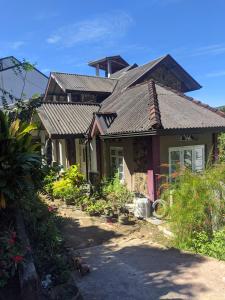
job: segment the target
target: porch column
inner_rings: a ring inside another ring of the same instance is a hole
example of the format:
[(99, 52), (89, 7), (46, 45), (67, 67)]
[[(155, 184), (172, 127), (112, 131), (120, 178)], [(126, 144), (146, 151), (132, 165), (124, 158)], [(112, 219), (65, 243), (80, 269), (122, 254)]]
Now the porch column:
[(107, 161), (106, 144), (105, 140), (100, 140), (101, 148), (101, 156), (100, 158), (102, 162), (102, 176), (106, 176), (108, 175), (107, 172)]
[(65, 142), (65, 140), (61, 139), (59, 141), (59, 161), (60, 165), (63, 165), (64, 169), (65, 169), (67, 165), (66, 160)]
[(157, 178), (160, 173), (160, 137), (158, 136), (152, 136), (151, 141), (149, 157), (150, 158), (149, 165), (149, 169), (147, 173), (147, 182), (149, 197), (151, 201), (153, 201), (157, 199), (157, 191), (159, 187), (158, 184)]
[(57, 161), (57, 157), (56, 146), (56, 140), (52, 140), (52, 161), (55, 162)]
[(97, 172), (97, 160), (96, 145), (96, 137), (94, 137), (90, 142), (90, 159), (91, 157), (90, 163), (91, 161), (90, 166), (90, 171), (93, 172)]
[(41, 155), (45, 155), (45, 131), (43, 130), (40, 131), (41, 146)]
[(101, 141), (99, 137), (100, 136), (96, 136), (96, 156), (97, 170), (99, 173), (101, 179), (102, 176), (102, 156)]

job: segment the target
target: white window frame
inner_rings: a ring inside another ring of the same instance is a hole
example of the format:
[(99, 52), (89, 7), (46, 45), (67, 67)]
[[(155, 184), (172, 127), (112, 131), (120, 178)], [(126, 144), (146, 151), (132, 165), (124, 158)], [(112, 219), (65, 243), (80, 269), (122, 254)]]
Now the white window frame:
[(181, 166), (184, 166), (184, 151), (187, 150), (192, 150), (192, 166), (192, 171), (196, 171), (196, 169), (194, 155), (195, 152), (193, 150), (198, 149), (200, 148), (202, 151), (202, 170), (198, 170), (200, 171), (204, 170), (205, 166), (205, 145), (192, 145), (190, 146), (172, 147), (169, 148), (169, 175), (171, 178), (172, 172), (171, 166), (172, 168), (171, 160), (171, 152), (178, 151), (180, 151), (180, 162)]
[[(122, 164), (123, 168), (123, 170), (124, 171), (120, 172), (119, 171), (117, 172), (122, 174), (121, 182), (124, 182), (125, 178), (124, 167), (125, 166), (124, 161), (124, 155), (121, 155), (123, 156), (116, 154), (120, 151), (122, 151), (124, 154), (123, 147), (118, 147), (112, 146), (114, 147), (110, 147), (110, 168), (112, 168), (112, 159), (113, 157), (118, 158), (116, 159), (122, 158), (123, 166)], [(114, 155), (112, 155), (111, 152), (113, 150), (117, 153)]]

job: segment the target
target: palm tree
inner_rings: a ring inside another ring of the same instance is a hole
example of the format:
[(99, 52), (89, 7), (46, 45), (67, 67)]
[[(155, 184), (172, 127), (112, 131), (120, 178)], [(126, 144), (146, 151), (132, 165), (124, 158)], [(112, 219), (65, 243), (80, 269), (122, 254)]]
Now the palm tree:
[(35, 142), (32, 137), (31, 132), (38, 128), (33, 124), (28, 124), (17, 119), (11, 122), (7, 113), (0, 110), (0, 208), (5, 208), (7, 203), (11, 202), (16, 204), (22, 194), (26, 190), (33, 187), (36, 174), (41, 165), (40, 144)]

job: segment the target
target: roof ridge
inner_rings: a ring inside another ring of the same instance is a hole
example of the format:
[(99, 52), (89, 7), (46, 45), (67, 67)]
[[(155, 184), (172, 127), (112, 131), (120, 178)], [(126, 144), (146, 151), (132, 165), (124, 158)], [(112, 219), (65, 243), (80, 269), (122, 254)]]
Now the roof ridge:
[(2, 60), (12, 58), (16, 59), (19, 63), (20, 62), (15, 56), (11, 55), (9, 56), (1, 57), (0, 60)]
[(82, 102), (71, 102), (61, 101), (63, 102), (55, 101), (43, 101), (42, 104), (61, 104), (76, 105), (83, 105), (96, 106), (100, 107), (100, 104), (98, 103)]
[(156, 90), (155, 86), (155, 82), (153, 80), (149, 80), (147, 84), (148, 84), (149, 100), (150, 100), (148, 105), (149, 107), (149, 117), (151, 124), (152, 128), (155, 129), (162, 127), (160, 110), (159, 109), (159, 105)]
[[(148, 68), (148, 69), (144, 71), (145, 72), (137, 77), (138, 78), (133, 79), (129, 85), (129, 87), (135, 84), (135, 82), (136, 82), (143, 76), (148, 72), (149, 72), (150, 69), (152, 69), (165, 59), (168, 55), (169, 54), (162, 56), (142, 65), (139, 65), (137, 68), (141, 69), (140, 70), (144, 67), (148, 65), (150, 65)], [(129, 70), (131, 71), (135, 69), (136, 68)], [(151, 65), (149, 64), (153, 64)]]
[(217, 108), (212, 107), (209, 105), (202, 102), (201, 101), (189, 96), (188, 96), (181, 92), (170, 87), (166, 86), (159, 82), (155, 80), (154, 80), (156, 84), (182, 97), (190, 101), (195, 104), (207, 109), (221, 116), (221, 117), (225, 117), (225, 113), (220, 110)]
[(118, 81), (118, 79), (114, 78), (103, 77), (91, 75), (80, 74), (74, 73), (58, 72), (53, 71), (53, 72), (50, 73), (53, 74), (60, 74), (67, 75), (78, 76), (87, 77), (100, 79), (99, 78), (101, 79), (108, 80), (113, 80)]

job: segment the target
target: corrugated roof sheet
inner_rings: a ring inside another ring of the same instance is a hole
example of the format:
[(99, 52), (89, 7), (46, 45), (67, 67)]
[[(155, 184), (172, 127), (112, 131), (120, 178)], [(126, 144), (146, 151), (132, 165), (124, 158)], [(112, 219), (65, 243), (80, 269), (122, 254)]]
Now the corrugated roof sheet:
[(146, 131), (151, 128), (151, 122), (149, 116), (150, 116), (149, 111), (149, 101), (150, 103), (148, 88), (148, 83), (143, 85), (138, 85), (134, 87), (128, 89), (116, 97), (110, 102), (107, 102), (107, 106), (103, 101), (103, 105), (100, 111), (103, 112), (108, 112), (112, 111), (117, 113), (117, 116), (107, 131), (107, 134), (119, 133), (124, 132), (133, 132)]
[[(150, 90), (151, 87), (148, 82), (127, 89), (122, 93), (116, 97), (110, 97), (112, 101), (105, 100), (100, 110), (102, 112), (108, 112), (112, 111), (117, 113), (117, 116), (114, 121), (108, 129), (106, 134), (111, 134), (131, 132), (139, 132), (153, 130), (152, 123), (154, 117), (158, 115), (158, 122), (162, 129), (176, 129), (199, 128), (204, 128), (225, 127), (225, 118), (217, 113), (217, 111), (213, 109), (193, 101), (188, 97), (181, 93), (172, 90), (159, 84), (155, 84), (155, 92)], [(152, 100), (152, 95), (156, 92), (157, 93), (153, 96), (158, 98)]]
[(99, 110), (99, 105), (95, 105), (85, 104), (51, 102), (52, 103), (44, 103), (36, 110), (43, 124), (47, 131), (51, 136), (64, 135), (78, 135), (86, 133), (90, 125), (93, 118), (93, 114)]
[(99, 92), (112, 93), (117, 82), (117, 81), (118, 80), (101, 77), (91, 76), (72, 74), (53, 72), (52, 75), (56, 80), (61, 87), (65, 90), (73, 90), (82, 91), (95, 92)]
[(190, 98), (163, 86), (156, 84), (156, 89), (158, 100), (159, 108), (161, 115), (161, 120), (163, 128), (166, 129), (199, 128), (221, 127), (225, 127), (225, 118), (220, 115), (215, 111), (211, 110), (211, 108), (206, 106), (204, 107), (198, 104)]

